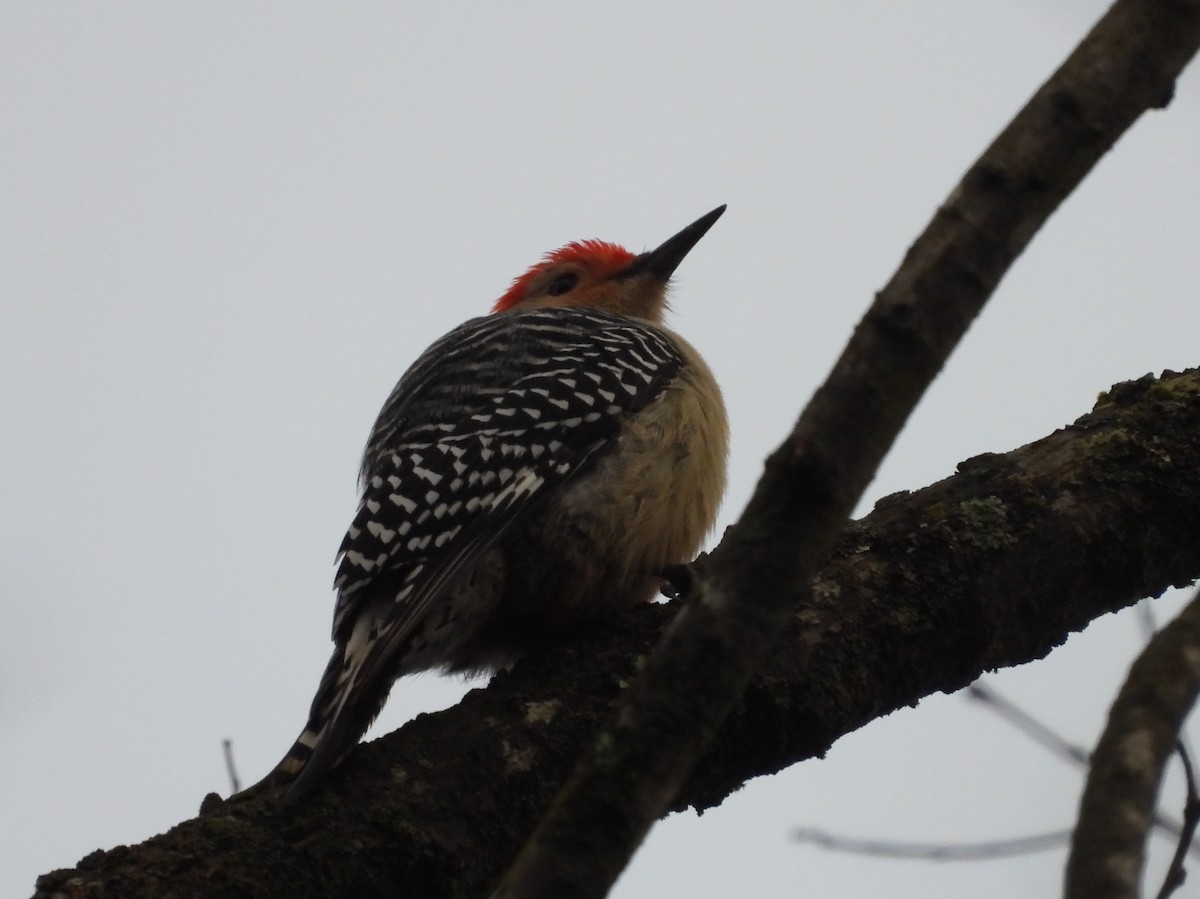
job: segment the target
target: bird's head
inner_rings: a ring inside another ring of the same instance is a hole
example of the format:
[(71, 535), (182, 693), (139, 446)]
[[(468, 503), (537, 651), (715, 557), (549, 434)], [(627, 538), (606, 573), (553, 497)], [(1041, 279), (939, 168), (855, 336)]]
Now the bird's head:
[(666, 293), (671, 275), (686, 255), (726, 209), (723, 204), (685, 228), (655, 249), (637, 255), (618, 245), (598, 240), (576, 241), (550, 253), (517, 279), (493, 307), (495, 313), (551, 307), (572, 306), (598, 308), (659, 323), (666, 308)]

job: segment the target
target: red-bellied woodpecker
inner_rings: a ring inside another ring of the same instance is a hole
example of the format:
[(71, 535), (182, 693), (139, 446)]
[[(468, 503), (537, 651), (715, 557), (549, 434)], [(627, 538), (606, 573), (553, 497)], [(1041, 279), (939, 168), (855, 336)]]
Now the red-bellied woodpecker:
[(667, 568), (689, 561), (712, 526), (725, 484), (727, 424), (720, 392), (707, 365), (689, 344), (662, 324), (670, 275), (725, 209), (722, 205), (656, 248), (640, 255), (598, 240), (575, 242), (549, 254), (515, 281), (488, 316), (469, 320), (432, 345), (399, 380), (374, 425), (362, 462), (362, 501), (340, 549), (333, 631), (334, 651), (314, 699), (305, 730), (264, 784), (286, 784), (293, 800), (306, 791), (359, 740), (382, 707), (395, 678), (429, 668), (468, 672), (492, 669), (595, 618), (652, 598)]

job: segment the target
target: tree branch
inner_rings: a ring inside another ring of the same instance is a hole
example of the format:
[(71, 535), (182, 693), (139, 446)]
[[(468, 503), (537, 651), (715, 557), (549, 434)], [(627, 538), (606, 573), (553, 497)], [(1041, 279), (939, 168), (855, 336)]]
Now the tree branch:
[(831, 833), (823, 830), (806, 828), (793, 831), (793, 838), (799, 842), (812, 844), (830, 851), (892, 859), (917, 860), (936, 862), (971, 862), (1007, 858), (1055, 849), (1067, 843), (1071, 835), (1071, 831), (1056, 831), (1013, 838), (964, 843), (906, 842), (862, 838)]
[(1144, 858), (1144, 846), (1153, 822), (1159, 788), (1166, 763), (1176, 748), (1179, 731), (1200, 690), (1200, 593), (1185, 609), (1150, 641), (1131, 669), (1111, 709), (1107, 725), (1093, 754), (1067, 867), (1065, 896), (1069, 899), (1138, 899)]
[[(934, 692), (958, 690), (984, 671), (1041, 657), (1094, 618), (1200, 576), (1200, 370), (1119, 385), (1074, 425), (1012, 453), (969, 459), (956, 476), (921, 490), (885, 498), (869, 516), (847, 529), (809, 597), (675, 802), (675, 807), (714, 807), (746, 780), (824, 753), (838, 737)], [(381, 740), (358, 747), (307, 805), (287, 817), (274, 812), (268, 798), (226, 804), (143, 844), (90, 855), (75, 868), (41, 877), (38, 896), (233, 897), (479, 896), (491, 888), (674, 613), (673, 604), (640, 608), (616, 621), (613, 630), (525, 661), (452, 709), (419, 717)]]
[(1184, 770), (1187, 790), (1184, 807), (1183, 823), (1174, 854), (1166, 876), (1156, 899), (1166, 899), (1176, 891), (1186, 881), (1185, 857), (1193, 846), (1195, 833), (1200, 821), (1200, 792), (1198, 792), (1193, 766), (1185, 742), (1181, 737), (1176, 744), (1176, 750)]
[[(1069, 742), (976, 680), (965, 692), (966, 697), (979, 701), (1047, 749), (1069, 763), (1081, 769), (1086, 774), (1091, 764), (1091, 753)], [(1180, 845), (1194, 856), (1200, 859), (1200, 845), (1193, 845), (1187, 831), (1187, 823), (1174, 820), (1165, 813), (1156, 812), (1151, 823), (1166, 835), (1176, 838)], [(1144, 619), (1152, 614), (1149, 600), (1137, 604), (1139, 616)], [(1146, 642), (1156, 633), (1157, 628), (1150, 628), (1146, 633)], [(1187, 755), (1181, 744), (1180, 754), (1186, 761)], [(1067, 831), (1068, 843), (1072, 832)]]
[(903, 424), (1002, 277), (1049, 216), (1142, 112), (1166, 104), (1179, 74), (1200, 45), (1200, 8), (1195, 1), (1119, 0), (970, 169), (908, 253), (897, 273), (877, 296), (825, 383), (819, 388), (786, 441), (772, 456), (743, 516), (727, 534), (696, 579), (692, 595), (502, 881), (495, 895), (504, 899), (554, 899), (605, 896), (652, 825), (670, 805), (806, 591)]

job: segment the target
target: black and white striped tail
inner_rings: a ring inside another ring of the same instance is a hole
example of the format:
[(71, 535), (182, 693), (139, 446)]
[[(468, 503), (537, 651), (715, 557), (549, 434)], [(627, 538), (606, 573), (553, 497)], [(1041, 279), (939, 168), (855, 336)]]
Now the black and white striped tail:
[(336, 765), (348, 751), (354, 747), (377, 714), (382, 702), (367, 704), (369, 708), (353, 706), (345, 701), (353, 685), (358, 665), (346, 666), (346, 647), (338, 646), (328, 664), (319, 687), (305, 728), (279, 763), (254, 789), (287, 787), (283, 799), (289, 803), (299, 800), (311, 790), (328, 770)]

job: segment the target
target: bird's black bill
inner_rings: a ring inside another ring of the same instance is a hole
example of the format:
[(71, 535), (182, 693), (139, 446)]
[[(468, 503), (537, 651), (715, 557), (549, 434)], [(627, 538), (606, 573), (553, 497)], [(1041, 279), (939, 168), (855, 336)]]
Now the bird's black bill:
[(722, 204), (683, 229), (655, 249), (639, 255), (627, 266), (616, 273), (615, 278), (627, 278), (645, 274), (651, 274), (664, 281), (668, 279), (689, 252), (725, 211), (726, 205)]

